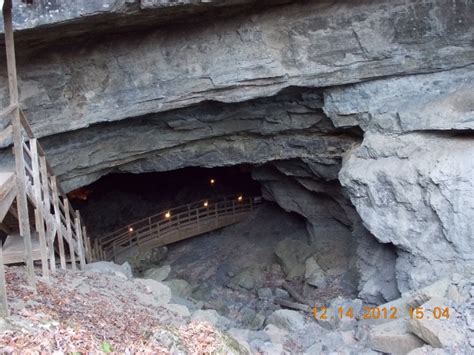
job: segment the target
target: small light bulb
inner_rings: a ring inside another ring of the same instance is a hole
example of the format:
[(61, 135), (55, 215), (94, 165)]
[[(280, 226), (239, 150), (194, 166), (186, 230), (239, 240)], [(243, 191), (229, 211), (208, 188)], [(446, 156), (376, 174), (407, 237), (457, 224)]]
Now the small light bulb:
[(213, 185), (215, 184), (215, 179), (210, 179), (210, 184)]
[(205, 201), (203, 205), (205, 206), (203, 207), (208, 207), (208, 201)]
[(243, 200), (243, 196), (242, 195), (238, 197), (238, 201), (241, 202)]
[(131, 226), (129, 229), (129, 232), (133, 232), (134, 230)]
[(171, 213), (169, 211), (167, 212), (166, 212), (165, 216), (166, 218), (170, 218), (171, 217)]

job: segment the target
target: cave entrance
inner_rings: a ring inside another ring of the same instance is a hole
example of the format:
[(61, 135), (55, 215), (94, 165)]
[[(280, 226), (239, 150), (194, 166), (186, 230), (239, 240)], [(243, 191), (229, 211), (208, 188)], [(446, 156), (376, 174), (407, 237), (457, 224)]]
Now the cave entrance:
[[(266, 316), (281, 307), (286, 308), (299, 302), (301, 307), (305, 307), (316, 300), (318, 304), (328, 304), (338, 297), (353, 299), (363, 295), (369, 303), (383, 303), (388, 286), (383, 289), (373, 286), (376, 282), (386, 284), (394, 275), (377, 271), (372, 265), (395, 263), (393, 250), (380, 249), (380, 246), (358, 222), (356, 212), (345, 197), (337, 180), (329, 181), (307, 177), (299, 161), (276, 161), (258, 166), (252, 164), (218, 168), (185, 168), (166, 172), (108, 174), (92, 184), (70, 192), (69, 196), (75, 208), (80, 209), (92, 237), (100, 238), (121, 228), (123, 252), (114, 254), (113, 260), (118, 264), (129, 262), (135, 276), (163, 282), (170, 287), (177, 302), (185, 303), (189, 307), (201, 307), (203, 304), (249, 329), (260, 329)], [(235, 206), (248, 206), (248, 199), (266, 201), (251, 211), (246, 210), (245, 218), (180, 240), (174, 240), (164, 246), (133, 245), (129, 249), (127, 240), (135, 241), (140, 226), (135, 223), (157, 214), (157, 220), (151, 223), (175, 222), (179, 213), (195, 217), (196, 208), (200, 209), (200, 216), (209, 217), (213, 224), (214, 201), (227, 197), (230, 198), (218, 206), (231, 211)], [(178, 212), (174, 207), (191, 205), (191, 211)], [(285, 172), (299, 172), (300, 176), (288, 175)], [(301, 299), (307, 300), (306, 306), (301, 306)]]
[(210, 169), (206, 168), (192, 167), (171, 171), (136, 174), (126, 173), (120, 173), (110, 174), (89, 185), (70, 192), (68, 195), (74, 207), (80, 209), (83, 216), (93, 236), (102, 236), (122, 227), (132, 224), (137, 221), (164, 211), (171, 211), (177, 207), (203, 201), (208, 201), (211, 208), (211, 202), (223, 198), (248, 199), (246, 198), (260, 195), (259, 183), (252, 179), (250, 167), (242, 165), (231, 167)]

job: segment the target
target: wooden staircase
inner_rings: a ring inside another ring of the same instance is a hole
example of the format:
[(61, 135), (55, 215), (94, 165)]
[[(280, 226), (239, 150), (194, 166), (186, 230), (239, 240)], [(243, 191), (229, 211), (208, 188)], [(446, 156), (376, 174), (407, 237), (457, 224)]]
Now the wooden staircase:
[(46, 278), (59, 267), (65, 270), (68, 264), (71, 269), (83, 268), (86, 263), (104, 256), (98, 245), (92, 246), (79, 213), (72, 208), (49, 164), (43, 149), (37, 140), (20, 106), (19, 102), (12, 20), (12, 7), (11, 0), (4, 0), (3, 5), (4, 29), (9, 87), (10, 105), (0, 112), (0, 147), (9, 147), (13, 142), (13, 151), (15, 163), (14, 167), (0, 166), (0, 231), (7, 236), (4, 242), (0, 238), (0, 315), (8, 315), (4, 264), (25, 263), (28, 281), (31, 287), (36, 287), (34, 261), (40, 261), (42, 274)]

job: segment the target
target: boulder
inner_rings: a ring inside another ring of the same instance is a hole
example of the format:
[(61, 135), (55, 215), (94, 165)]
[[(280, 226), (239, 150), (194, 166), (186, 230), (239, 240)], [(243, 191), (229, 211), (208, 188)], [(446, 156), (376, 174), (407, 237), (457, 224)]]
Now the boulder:
[(286, 337), (289, 333), (287, 329), (283, 329), (273, 324), (267, 324), (264, 329), (264, 332), (269, 336), (270, 340), (274, 343), (284, 343)]
[(173, 280), (168, 280), (163, 282), (163, 285), (164, 284), (170, 288), (171, 292), (174, 296), (185, 298), (191, 295), (192, 289), (190, 285), (187, 281), (180, 279), (171, 279)]
[(452, 355), (453, 353), (448, 350), (446, 350), (438, 348), (433, 348), (433, 347), (429, 345), (425, 345), (423, 346), (415, 349), (409, 352), (407, 355)]
[(260, 299), (270, 299), (274, 296), (273, 295), (271, 288), (261, 288), (257, 290), (257, 294)]
[(324, 272), (318, 264), (314, 257), (311, 257), (306, 260), (305, 265), (305, 281), (310, 285), (319, 288), (324, 288), (327, 284), (326, 280), (326, 276)]
[(169, 287), (160, 282), (154, 280), (148, 279), (135, 279), (134, 281), (139, 284), (145, 287), (147, 292), (145, 295), (141, 292), (136, 292), (137, 298), (143, 303), (147, 305), (163, 305), (169, 303), (171, 296), (171, 291)]
[(227, 285), (230, 288), (238, 290), (243, 289), (250, 291), (260, 284), (263, 280), (262, 273), (260, 269), (255, 267), (249, 267), (240, 272), (233, 277), (231, 279)]
[(299, 240), (285, 239), (278, 243), (275, 249), (275, 253), (288, 279), (291, 279), (304, 276), (305, 272), (305, 260), (311, 253), (309, 245)]
[[(453, 347), (461, 344), (465, 342), (466, 336), (463, 329), (455, 322), (456, 315), (454, 310), (447, 306), (447, 299), (433, 298), (421, 306), (423, 309), (424, 314), (422, 318), (418, 319), (416, 316), (409, 320), (409, 330), (430, 345), (436, 348)], [(435, 318), (433, 311), (437, 307), (444, 309), (449, 308), (449, 318), (442, 317), (438, 319)]]
[(267, 324), (272, 324), (280, 328), (285, 329), (289, 331), (295, 331), (303, 329), (305, 326), (305, 320), (303, 315), (296, 311), (290, 310), (282, 309), (273, 312), (267, 319)]
[(197, 321), (206, 322), (216, 326), (220, 328), (227, 329), (231, 326), (231, 321), (224, 317), (218, 314), (215, 310), (210, 309), (208, 310), (198, 310), (193, 313), (191, 317), (192, 322), (193, 321)]
[(161, 246), (163, 247), (159, 247), (146, 250), (141, 250), (138, 248), (132, 248), (117, 256), (116, 261), (123, 262), (127, 261), (130, 265), (134, 272), (140, 273), (152, 266), (158, 265), (166, 258), (168, 250), (166, 246)]
[(93, 262), (95, 263), (86, 264), (84, 270), (89, 271), (110, 274), (114, 275), (125, 279), (133, 277), (130, 266), (127, 262), (121, 265), (116, 264), (112, 262), (103, 261)]
[[(326, 329), (333, 330), (337, 329), (342, 330), (352, 329), (357, 326), (357, 321), (360, 315), (362, 307), (362, 301), (358, 299), (353, 300), (351, 299), (345, 299), (341, 297), (336, 297), (338, 298), (333, 299), (330, 304), (327, 308), (327, 319), (316, 318), (317, 323)], [(339, 317), (338, 311), (340, 307), (342, 307), (343, 313), (343, 317)], [(347, 314), (351, 309), (353, 317), (352, 318)]]
[(194, 312), (191, 318), (191, 320), (196, 321), (206, 322), (212, 324), (212, 325), (216, 325), (220, 317), (217, 311), (208, 309), (210, 310), (198, 310)]
[(380, 352), (393, 354), (396, 355), (402, 355), (406, 354), (414, 349), (421, 347), (425, 344), (422, 340), (413, 334), (408, 329), (408, 321), (405, 319), (397, 319), (397, 320), (382, 324), (377, 325), (371, 328), (368, 335), (368, 346), (372, 349)]
[(260, 329), (263, 325), (265, 321), (265, 316), (256, 312), (254, 309), (248, 307), (244, 307), (240, 310), (239, 314), (240, 322), (245, 327), (253, 330)]
[(144, 273), (143, 277), (147, 279), (152, 279), (156, 281), (164, 281), (168, 276), (171, 270), (171, 269), (170, 265), (163, 265), (165, 266), (158, 267), (154, 267), (146, 270)]
[(290, 297), (288, 292), (285, 290), (281, 288), (275, 288), (274, 294), (275, 292), (275, 298), (284, 299), (288, 299)]
[(190, 316), (190, 312), (188, 308), (186, 306), (179, 304), (165, 304), (164, 307), (173, 313), (174, 313), (182, 317), (188, 317)]

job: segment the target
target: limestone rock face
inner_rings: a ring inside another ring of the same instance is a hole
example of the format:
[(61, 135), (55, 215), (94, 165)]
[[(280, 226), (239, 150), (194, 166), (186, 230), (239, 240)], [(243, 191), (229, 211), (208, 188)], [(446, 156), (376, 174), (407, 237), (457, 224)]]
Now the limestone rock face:
[[(326, 87), (346, 84), (383, 76), (439, 71), (472, 64), (473, 3), (458, 0), (453, 2), (430, 0), (429, 5), (413, 1), (407, 8), (407, 3), (384, 0), (359, 3), (346, 2), (341, 6), (329, 1), (310, 1), (269, 8), (265, 11), (235, 15), (230, 18), (216, 19), (212, 27), (208, 21), (160, 28), (142, 32), (139, 42), (133, 31), (101, 40), (92, 34), (93, 41), (77, 41), (65, 51), (56, 52), (41, 50), (18, 60), (22, 101), (29, 114), (35, 132), (41, 137), (84, 128), (97, 123), (115, 121), (184, 107), (208, 100), (237, 102), (274, 94), (285, 87), (296, 86)], [(128, 1), (107, 1), (112, 12), (129, 5)], [(0, 77), (0, 96), (6, 100), (6, 77)], [(33, 43), (38, 46), (37, 38), (32, 33), (28, 38), (27, 48)], [(107, 6), (100, 9), (85, 9), (86, 13), (107, 12)], [(78, 9), (72, 18), (82, 15)], [(45, 40), (39, 31), (37, 37)]]
[(398, 248), (397, 271), (398, 285), (401, 291), (425, 285), (443, 276), (458, 272), (472, 278), (472, 266), (474, 261), (473, 226), (471, 222), (474, 217), (474, 186), (472, 178), (474, 171), (472, 133), (474, 122), (472, 106), (473, 69), (472, 65), (465, 68), (436, 73), (380, 80), (326, 90), (324, 110), (338, 127), (360, 126), (366, 131), (362, 145), (348, 153), (343, 163), (339, 178), (367, 228), (380, 241), (393, 244)]
[(373, 81), (346, 87), (341, 87), (325, 91), (325, 101), (324, 110), (337, 127), (360, 126), (366, 131), (385, 133), (396, 133), (435, 130), (474, 130), (474, 94), (472, 88), (474, 84), (474, 66), (470, 65), (465, 68), (431, 74), (410, 76)]
[(472, 179), (474, 172), (474, 146), (470, 140), (457, 135), (428, 135), (420, 133), (411, 133), (400, 136), (387, 136), (374, 133), (366, 133), (363, 145), (347, 159), (340, 173), (341, 183), (347, 188), (352, 200), (365, 224), (375, 237), (385, 243), (390, 242), (406, 253), (400, 253), (397, 262), (397, 276), (401, 290), (417, 287), (435, 280), (445, 274), (456, 271), (465, 274), (471, 273), (474, 259), (474, 244), (472, 243), (474, 210), (474, 183)]

